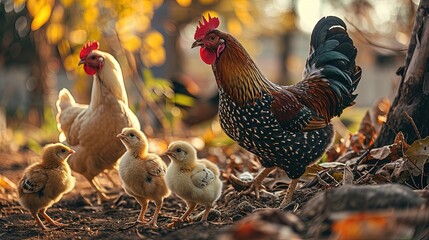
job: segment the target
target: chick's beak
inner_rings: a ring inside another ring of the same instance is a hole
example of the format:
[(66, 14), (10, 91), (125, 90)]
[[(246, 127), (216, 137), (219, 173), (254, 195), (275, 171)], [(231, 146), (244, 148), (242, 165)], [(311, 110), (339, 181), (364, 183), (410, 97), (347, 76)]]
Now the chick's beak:
[(205, 44), (201, 41), (203, 40), (197, 40), (192, 44), (191, 48), (194, 48), (198, 46), (202, 46)]
[(169, 149), (167, 149), (164, 154), (168, 156), (172, 156), (173, 154), (172, 155), (173, 152)]
[(121, 138), (125, 137), (125, 135), (121, 133), (120, 133), (115, 137), (120, 138)]

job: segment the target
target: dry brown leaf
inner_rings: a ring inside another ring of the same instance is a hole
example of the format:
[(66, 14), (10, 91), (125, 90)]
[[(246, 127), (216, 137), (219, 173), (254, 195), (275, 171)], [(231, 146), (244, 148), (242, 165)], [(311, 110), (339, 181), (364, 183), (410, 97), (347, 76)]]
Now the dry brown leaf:
[(0, 175), (0, 187), (8, 191), (12, 191), (16, 189), (17, 187), (15, 183), (14, 183), (6, 177), (2, 175)]
[(407, 165), (409, 169), (411, 174), (415, 176), (418, 176), (422, 174), (424, 169), (424, 165), (429, 162), (429, 137), (424, 138), (426, 139), (417, 140), (409, 147), (405, 154), (408, 160), (409, 160)]
[(340, 240), (357, 239), (411, 239), (414, 233), (414, 227), (404, 224), (398, 223), (394, 214), (388, 213), (378, 213), (361, 212), (357, 213), (348, 214), (343, 218), (333, 223), (332, 228), (333, 233), (336, 235), (334, 239)]

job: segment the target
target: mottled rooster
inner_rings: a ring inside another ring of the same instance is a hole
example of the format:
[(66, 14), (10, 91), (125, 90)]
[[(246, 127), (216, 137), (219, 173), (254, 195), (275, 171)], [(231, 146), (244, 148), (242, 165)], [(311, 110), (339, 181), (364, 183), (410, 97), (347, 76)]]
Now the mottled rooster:
[(97, 175), (107, 170), (115, 168), (118, 160), (125, 153), (126, 149), (121, 142), (116, 136), (124, 127), (132, 127), (140, 130), (140, 124), (137, 118), (134, 114), (128, 107), (128, 102), (127, 95), (120, 66), (116, 59), (111, 54), (97, 50), (99, 46), (98, 42), (94, 42), (85, 44), (80, 53), (80, 60), (79, 65), (83, 64), (85, 72), (89, 75), (93, 75), (93, 82), (91, 98), (89, 105), (78, 104), (67, 89), (62, 89), (59, 94), (57, 105), (58, 112), (57, 117), (58, 127), (65, 139), (65, 143), (72, 147), (77, 152), (67, 159), (72, 170), (81, 174), (87, 179), (93, 188), (97, 190), (98, 194), (98, 203), (103, 199), (108, 199), (101, 187), (94, 179)]
[(310, 49), (310, 54), (306, 62), (302, 81), (294, 85), (288, 86), (283, 86), (270, 82), (261, 72), (239, 41), (229, 34), (216, 30), (220, 23), (218, 18), (209, 15), (207, 19), (203, 17), (203, 21), (197, 26), (192, 47), (199, 46), (201, 59), (207, 64), (211, 65), (217, 83), (220, 96), (219, 112), (221, 126), (226, 133), (242, 147), (258, 156), (265, 169), (256, 177), (251, 187), (247, 192), (255, 191), (257, 195), (263, 180), (274, 167), (282, 168), (292, 180), (279, 208), (284, 208), (290, 201), (299, 179), (308, 165), (320, 159), (324, 152), (331, 144), (334, 134), (334, 129), (330, 123), (330, 119), (341, 114), (346, 107), (353, 105), (357, 95), (353, 94), (361, 78), (361, 68), (354, 63), (357, 51), (347, 33), (346, 26), (342, 20), (332, 16), (322, 18), (315, 26), (311, 36)]

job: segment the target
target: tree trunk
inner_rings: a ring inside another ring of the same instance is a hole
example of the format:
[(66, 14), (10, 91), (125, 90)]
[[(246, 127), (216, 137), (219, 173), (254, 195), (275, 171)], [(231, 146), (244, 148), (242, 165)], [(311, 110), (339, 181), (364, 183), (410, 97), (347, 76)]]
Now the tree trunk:
[[(402, 78), (398, 91), (388, 115), (386, 124), (381, 129), (379, 136), (374, 145), (376, 147), (380, 147), (392, 143), (396, 135), (400, 131), (404, 133), (407, 143), (411, 143), (418, 139), (418, 135), (413, 126), (412, 122), (414, 121), (418, 132), (423, 138), (429, 135), (429, 0), (421, 0), (420, 4), (417, 10), (415, 22), (407, 55), (404, 66), (400, 71)], [(407, 118), (407, 113), (412, 119)]]

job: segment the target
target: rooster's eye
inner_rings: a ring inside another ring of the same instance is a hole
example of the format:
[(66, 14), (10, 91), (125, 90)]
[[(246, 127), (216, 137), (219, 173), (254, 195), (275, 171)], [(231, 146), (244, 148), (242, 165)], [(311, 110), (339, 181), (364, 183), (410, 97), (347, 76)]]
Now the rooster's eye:
[(210, 39), (210, 41), (214, 41), (215, 40), (215, 36), (211, 36)]

